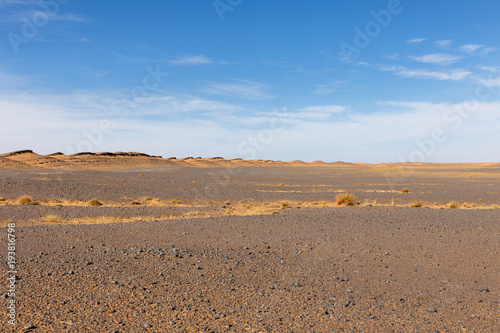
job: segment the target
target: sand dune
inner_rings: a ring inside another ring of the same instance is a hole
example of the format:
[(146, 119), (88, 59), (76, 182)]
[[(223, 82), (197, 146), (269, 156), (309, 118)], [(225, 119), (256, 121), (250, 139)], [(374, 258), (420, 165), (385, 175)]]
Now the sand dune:
[(442, 165), (451, 166), (490, 167), (499, 166), (500, 163), (450, 163), (446, 164), (432, 163), (385, 163), (375, 164), (339, 162), (328, 163), (321, 161), (304, 162), (299, 160), (287, 161), (228, 159), (217, 157), (204, 158), (200, 157), (186, 157), (182, 158), (155, 156), (137, 152), (84, 152), (68, 155), (59, 152), (46, 155), (41, 155), (29, 150), (21, 150), (0, 155), (0, 168), (16, 169), (21, 168), (46, 168), (50, 169), (67, 168), (89, 170), (104, 170), (134, 168), (161, 167), (175, 166), (180, 167), (250, 167), (261, 166), (280, 167), (284, 166), (297, 167), (371, 167), (380, 168), (417, 167), (438, 167)]

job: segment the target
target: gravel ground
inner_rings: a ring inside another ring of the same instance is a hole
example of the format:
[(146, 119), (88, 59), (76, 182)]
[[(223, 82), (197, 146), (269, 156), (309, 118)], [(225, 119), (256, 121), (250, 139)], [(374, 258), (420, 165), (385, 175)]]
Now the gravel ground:
[[(17, 266), (16, 299), (17, 323), (14, 332), (49, 332), (500, 332), (500, 256), (500, 209), (436, 209), (382, 206), (285, 209), (274, 215), (232, 216), (86, 225), (23, 225), (37, 220), (42, 215), (55, 212), (63, 217), (160, 215), (190, 211), (194, 207), (81, 207), (75, 206), (61, 207), (0, 205), (0, 219), (15, 221)], [(346, 190), (365, 200), (408, 202), (418, 200), (446, 203), (453, 200), (488, 204), (499, 203), (499, 169), (428, 169), (407, 175), (396, 184), (387, 184), (384, 173), (367, 168), (293, 167), (282, 168), (248, 167), (229, 177), (225, 168), (169, 168), (120, 171), (0, 170), (1, 196), (11, 200), (25, 193), (40, 201), (52, 199), (88, 200), (92, 198), (121, 202), (144, 196), (158, 197), (166, 200), (175, 198), (187, 203), (218, 204), (224, 200), (254, 202), (288, 200), (333, 200), (338, 190)], [(11, 326), (7, 323), (8, 285), (6, 281), (0, 292), (1, 300), (2, 331), (8, 332)], [(7, 273), (7, 228), (3, 228), (0, 256)], [(411, 193), (381, 192), (408, 187)]]

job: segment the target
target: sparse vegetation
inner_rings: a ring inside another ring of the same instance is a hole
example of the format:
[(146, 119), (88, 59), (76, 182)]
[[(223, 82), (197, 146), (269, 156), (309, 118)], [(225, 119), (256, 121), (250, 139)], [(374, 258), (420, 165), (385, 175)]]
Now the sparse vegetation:
[(177, 199), (172, 199), (170, 202), (173, 204), (181, 204), (181, 201)]
[(366, 199), (362, 205), (363, 206), (374, 206), (376, 204), (376, 200), (372, 200)]
[(491, 207), (494, 209), (500, 209), (500, 205), (496, 204), (493, 204)]
[(336, 204), (340, 206), (353, 206), (357, 198), (356, 196), (348, 193), (341, 193), (336, 196)]
[(23, 195), (17, 199), (17, 203), (21, 205), (38, 205), (40, 204), (36, 201), (34, 201), (31, 197), (27, 195)]
[(89, 201), (89, 205), (95, 207), (104, 205), (96, 198), (94, 198)]
[(6, 200), (4, 197), (0, 197), (0, 202), (2, 202)]
[(278, 186), (284, 186), (284, 183), (279, 183)]
[(409, 193), (409, 189), (407, 188), (403, 188), (401, 191), (401, 192), (407, 194), (405, 193)]
[(53, 214), (49, 215), (48, 215), (41, 218), (41, 221), (47, 223), (58, 223), (62, 222), (62, 219), (55, 215), (51, 215)]
[(140, 173), (142, 174), (139, 174), (140, 177), (145, 177), (147, 175)]
[(282, 201), (281, 204), (281, 208), (284, 209), (288, 207), (289, 205), (290, 204), (286, 201)]
[(142, 203), (140, 201), (134, 200), (130, 203), (133, 205), (141, 205)]
[(454, 201), (453, 201), (449, 203), (448, 206), (450, 208), (457, 208), (459, 207), (459, 203), (458, 203)]
[(272, 215), (279, 214), (279, 211), (274, 211), (273, 210)]
[(414, 201), (410, 204), (410, 207), (422, 207), (423, 203), (424, 202), (416, 200)]

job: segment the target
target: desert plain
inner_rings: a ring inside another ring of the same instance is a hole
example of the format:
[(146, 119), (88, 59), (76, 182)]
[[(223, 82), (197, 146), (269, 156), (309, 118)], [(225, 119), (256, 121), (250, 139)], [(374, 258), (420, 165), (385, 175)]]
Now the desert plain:
[[(0, 249), (4, 277), (0, 294), (1, 299), (2, 331), (27, 332), (500, 332), (500, 163), (440, 164), (405, 163), (401, 164), (364, 164), (226, 159), (218, 158), (164, 158), (136, 153), (96, 153), (39, 155), (30, 150), (0, 155), (0, 222), (2, 226)], [(14, 225), (16, 268), (15, 297), (8, 296), (8, 225)], [(15, 299), (15, 326), (8, 323), (10, 299)]]

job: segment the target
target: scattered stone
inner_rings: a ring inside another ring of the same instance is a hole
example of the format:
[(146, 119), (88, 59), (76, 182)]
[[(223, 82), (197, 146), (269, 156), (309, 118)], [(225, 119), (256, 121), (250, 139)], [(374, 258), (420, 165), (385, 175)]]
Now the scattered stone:
[(490, 289), (488, 288), (483, 288), (478, 290), (480, 291), (478, 292), (482, 292), (485, 293), (490, 292)]
[(427, 306), (426, 311), (433, 313), (437, 312), (437, 310), (433, 307), (428, 307)]
[(30, 332), (30, 331), (35, 329), (37, 328), (34, 324), (30, 323), (28, 324), (24, 327), (24, 331), (26, 332)]

